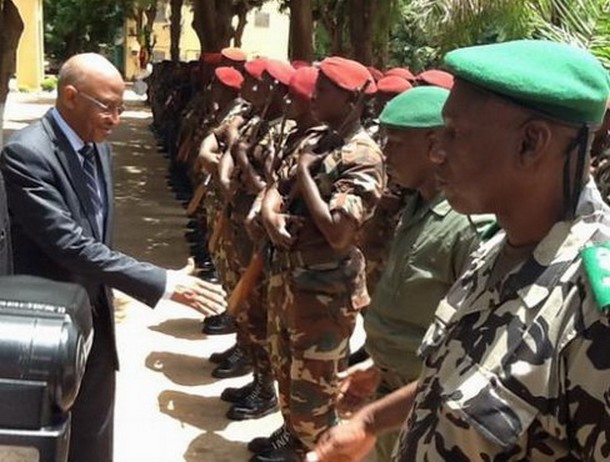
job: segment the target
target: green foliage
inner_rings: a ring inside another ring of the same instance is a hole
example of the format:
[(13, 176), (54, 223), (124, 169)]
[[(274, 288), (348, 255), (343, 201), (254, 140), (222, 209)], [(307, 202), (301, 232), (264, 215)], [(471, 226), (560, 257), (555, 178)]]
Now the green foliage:
[(600, 59), (606, 68), (610, 68), (610, 0), (530, 0), (529, 5), (530, 15), (535, 28), (534, 37), (570, 43), (588, 49)]
[(436, 65), (447, 51), (460, 47), (505, 41), (523, 38), (541, 38), (570, 43), (589, 49), (601, 59), (604, 65), (610, 68), (610, 0), (402, 0), (400, 11), (401, 21), (396, 24), (392, 33), (391, 48), (394, 64), (411, 65), (415, 70)]
[(48, 54), (54, 61), (61, 62), (76, 53), (89, 51), (102, 52), (110, 56), (113, 50), (117, 36), (121, 33), (125, 12), (125, 0), (44, 0), (45, 14), (45, 48)]
[(56, 76), (49, 76), (44, 79), (41, 83), (41, 87), (43, 91), (48, 91), (48, 92), (52, 91), (56, 89), (58, 80)]

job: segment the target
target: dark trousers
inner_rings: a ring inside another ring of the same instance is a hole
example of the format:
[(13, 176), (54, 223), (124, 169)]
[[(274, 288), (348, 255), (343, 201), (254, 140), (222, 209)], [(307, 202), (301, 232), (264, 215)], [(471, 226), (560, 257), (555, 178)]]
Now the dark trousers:
[(113, 432), (115, 389), (115, 371), (114, 348), (110, 327), (98, 326), (94, 321), (95, 329), (93, 345), (88, 360), (84, 376), (78, 396), (72, 409), (72, 420), (69, 455), (68, 462), (111, 462), (113, 458)]

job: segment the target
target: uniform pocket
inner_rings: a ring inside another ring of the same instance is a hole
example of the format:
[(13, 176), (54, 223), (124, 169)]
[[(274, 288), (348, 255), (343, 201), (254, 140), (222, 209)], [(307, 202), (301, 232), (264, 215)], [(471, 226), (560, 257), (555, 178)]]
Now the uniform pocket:
[[(513, 447), (529, 427), (539, 412), (538, 409), (508, 389), (496, 375), (479, 367), (480, 366), (472, 361), (466, 372), (461, 374), (456, 371), (448, 380), (442, 380), (443, 390), (455, 390), (444, 395), (444, 403), (450, 412), (476, 429), (479, 433), (493, 444), (505, 448)], [(461, 365), (459, 370), (464, 370)]]

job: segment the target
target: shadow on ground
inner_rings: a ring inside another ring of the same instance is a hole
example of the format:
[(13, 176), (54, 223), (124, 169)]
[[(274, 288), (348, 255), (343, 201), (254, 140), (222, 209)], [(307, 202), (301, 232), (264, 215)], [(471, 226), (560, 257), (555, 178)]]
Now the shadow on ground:
[(207, 432), (200, 435), (192, 441), (184, 455), (185, 462), (208, 462), (212, 453), (214, 462), (226, 462), (245, 461), (249, 459), (252, 454), (247, 450), (245, 443), (231, 442), (218, 433)]
[(154, 371), (162, 373), (171, 381), (176, 384), (184, 386), (195, 386), (206, 385), (219, 381), (211, 376), (211, 372), (215, 365), (211, 363), (205, 358), (168, 352), (151, 352), (146, 359), (145, 363), (146, 367)]
[(161, 412), (181, 422), (208, 432), (221, 431), (225, 429), (230, 422), (226, 419), (225, 414), (229, 407), (229, 405), (223, 402), (217, 397), (204, 397), (173, 390), (166, 390), (158, 395), (159, 408)]
[(188, 340), (195, 340), (199, 341), (207, 337), (201, 332), (202, 326), (201, 321), (191, 318), (180, 318), (178, 319), (170, 319), (153, 326), (149, 326), (150, 330), (174, 337), (179, 339)]

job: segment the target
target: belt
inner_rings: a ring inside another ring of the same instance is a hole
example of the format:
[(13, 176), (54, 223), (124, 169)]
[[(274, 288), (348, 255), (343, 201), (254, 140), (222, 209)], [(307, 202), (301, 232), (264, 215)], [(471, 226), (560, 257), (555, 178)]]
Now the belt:
[(321, 248), (314, 248), (302, 251), (286, 251), (274, 249), (270, 257), (270, 267), (273, 272), (280, 272), (296, 268), (305, 268), (315, 266), (330, 264), (336, 266), (343, 261), (351, 256), (352, 250), (350, 248), (347, 252), (339, 254), (326, 246)]

